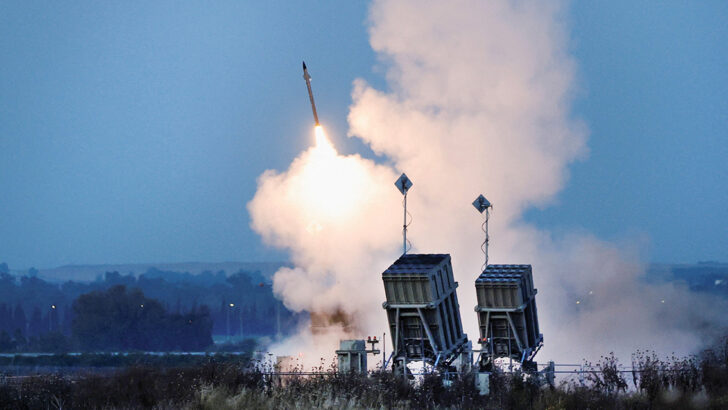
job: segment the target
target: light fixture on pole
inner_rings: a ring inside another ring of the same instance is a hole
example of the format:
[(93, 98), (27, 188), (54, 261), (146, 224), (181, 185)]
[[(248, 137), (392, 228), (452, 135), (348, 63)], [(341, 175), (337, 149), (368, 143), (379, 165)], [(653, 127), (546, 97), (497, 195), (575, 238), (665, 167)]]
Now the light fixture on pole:
[(481, 250), (483, 251), (485, 260), (483, 267), (480, 271), (484, 271), (487, 267), (488, 263), (488, 256), (489, 234), (488, 230), (489, 214), (489, 210), (492, 209), (492, 205), (481, 193), (475, 200), (472, 204), (480, 214), (484, 213), (485, 219), (482, 225), (482, 229), (485, 235), (484, 241), (481, 246)]
[[(403, 254), (407, 254), (406, 253), (408, 249), (407, 230), (409, 224), (407, 221), (408, 212), (407, 211), (407, 196), (408, 190), (412, 187), (413, 183), (411, 181), (404, 172), (401, 175), (395, 183), (396, 188), (397, 187), (404, 197), (403, 202), (404, 213), (403, 218)], [(411, 224), (411, 218), (410, 221)], [(410, 245), (411, 248), (411, 242)]]

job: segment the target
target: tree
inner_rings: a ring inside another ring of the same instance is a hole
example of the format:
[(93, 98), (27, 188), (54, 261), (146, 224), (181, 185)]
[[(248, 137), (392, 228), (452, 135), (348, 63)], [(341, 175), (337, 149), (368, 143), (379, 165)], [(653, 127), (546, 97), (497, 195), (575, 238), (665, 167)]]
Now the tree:
[(15, 348), (17, 351), (21, 351), (25, 349), (27, 346), (28, 342), (20, 329), (16, 329), (14, 333), (13, 338), (15, 344)]
[(12, 313), (10, 308), (6, 304), (2, 303), (0, 306), (0, 330), (12, 331)]
[(211, 322), (207, 310), (197, 313), (193, 312), (185, 315), (169, 314), (157, 300), (146, 298), (140, 289), (134, 289), (128, 292), (125, 286), (119, 285), (104, 291), (97, 291), (82, 295), (73, 303), (74, 318), (72, 324), (72, 333), (84, 350), (96, 351), (101, 350), (150, 350), (154, 351), (175, 350), (198, 350), (211, 345)]
[(28, 336), (36, 336), (42, 333), (46, 330), (47, 332), (47, 327), (44, 326), (42, 315), (40, 309), (36, 306), (33, 311), (30, 321), (28, 325)]
[(0, 352), (9, 352), (14, 350), (15, 349), (15, 345), (14, 341), (10, 338), (10, 336), (7, 331), (3, 330), (0, 333)]
[(39, 352), (54, 353), (67, 353), (70, 349), (70, 344), (67, 338), (62, 333), (55, 331), (45, 333), (38, 337), (36, 344), (32, 349)]
[(25, 313), (22, 306), (18, 303), (14, 311), (13, 320), (13, 328), (22, 333), (20, 334), (25, 334), (27, 330), (27, 321)]

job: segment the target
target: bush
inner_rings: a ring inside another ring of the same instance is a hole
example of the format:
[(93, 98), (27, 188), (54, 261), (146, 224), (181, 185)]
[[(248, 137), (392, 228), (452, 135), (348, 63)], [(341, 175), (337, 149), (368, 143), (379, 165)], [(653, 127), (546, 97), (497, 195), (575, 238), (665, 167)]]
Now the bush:
[(612, 351), (608, 356), (602, 356), (599, 362), (595, 366), (590, 363), (585, 363), (585, 367), (594, 369), (587, 374), (587, 380), (593, 384), (597, 389), (605, 391), (610, 395), (626, 391), (628, 386), (626, 380), (621, 372), (619, 362)]
[(709, 395), (714, 396), (723, 396), (728, 395), (728, 336), (712, 348), (705, 351), (699, 356), (700, 363), (699, 365), (702, 383)]
[(536, 375), (519, 372), (507, 373), (497, 370), (490, 375), (491, 396), (480, 396), (475, 388), (474, 374), (466, 374), (452, 379), (446, 374), (428, 374), (414, 384), (387, 371), (379, 371), (364, 375), (353, 373), (337, 373), (335, 366), (327, 369), (320, 365), (316, 375), (289, 375), (271, 374), (269, 368), (244, 359), (237, 362), (215, 356), (199, 363), (167, 368), (160, 361), (152, 365), (135, 365), (110, 374), (89, 374), (66, 377), (53, 375), (37, 376), (4, 382), (0, 375), (0, 407), (30, 409), (63, 408), (93, 409), (98, 408), (218, 409), (333, 408), (395, 408), (572, 409), (725, 408), (728, 403), (728, 343), (724, 342), (696, 357), (660, 359), (652, 352), (637, 352), (632, 358), (634, 390), (630, 390), (619, 363), (613, 354), (604, 357), (591, 368), (584, 382), (564, 381), (555, 388), (547, 387)]

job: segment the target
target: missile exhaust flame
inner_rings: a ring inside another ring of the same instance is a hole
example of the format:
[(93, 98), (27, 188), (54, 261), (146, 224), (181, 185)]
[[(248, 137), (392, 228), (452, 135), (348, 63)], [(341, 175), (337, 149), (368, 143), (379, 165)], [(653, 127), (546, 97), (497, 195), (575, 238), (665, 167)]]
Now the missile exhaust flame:
[(321, 125), (317, 125), (314, 127), (316, 147), (319, 149), (335, 150), (331, 143), (328, 139)]

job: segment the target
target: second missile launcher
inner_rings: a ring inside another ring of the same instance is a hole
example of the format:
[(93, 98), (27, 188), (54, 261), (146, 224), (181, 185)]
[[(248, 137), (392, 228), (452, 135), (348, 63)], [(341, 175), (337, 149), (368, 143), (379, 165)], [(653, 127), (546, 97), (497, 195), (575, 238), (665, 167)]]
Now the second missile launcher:
[(534, 357), (544, 342), (539, 329), (535, 296), (537, 292), (533, 284), (532, 269), (531, 265), (489, 265), (475, 281), (478, 306), (474, 307), (478, 317), (480, 332), (479, 342), (483, 350), (481, 354), (480, 365), (481, 369), (486, 370), (492, 365), (492, 360), (499, 357), (508, 358), (521, 363), (526, 367), (530, 366)]

